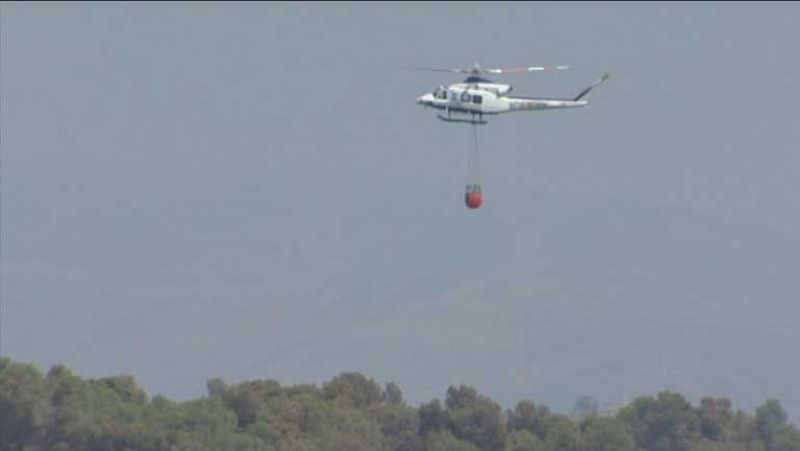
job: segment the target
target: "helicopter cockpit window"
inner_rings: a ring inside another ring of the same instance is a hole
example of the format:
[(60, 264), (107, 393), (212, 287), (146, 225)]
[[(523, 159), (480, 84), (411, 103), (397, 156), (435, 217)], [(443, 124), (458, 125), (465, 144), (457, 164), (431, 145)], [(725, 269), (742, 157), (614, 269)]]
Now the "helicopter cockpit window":
[(447, 97), (447, 91), (440, 87), (435, 91), (434, 96), (437, 99), (446, 99)]
[(461, 94), (460, 101), (462, 102), (466, 102), (464, 103), (470, 102), (471, 98), (470, 94), (466, 93), (468, 92), (464, 92)]

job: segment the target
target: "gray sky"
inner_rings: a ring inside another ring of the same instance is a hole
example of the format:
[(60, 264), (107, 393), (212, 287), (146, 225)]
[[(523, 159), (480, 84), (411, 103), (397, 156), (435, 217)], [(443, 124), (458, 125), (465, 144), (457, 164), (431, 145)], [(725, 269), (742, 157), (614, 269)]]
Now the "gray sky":
[[(326, 381), (342, 371), (359, 370), (382, 383), (394, 380), (413, 404), (443, 396), (448, 385), (466, 383), (508, 406), (525, 397), (566, 412), (579, 395), (592, 395), (605, 405), (668, 388), (696, 400), (700, 395), (729, 396), (743, 410), (776, 396), (797, 422), (800, 415), (800, 115), (795, 104), (800, 96), (800, 6), (789, 3), (638, 4), (628, 3), (357, 4), (85, 4), (2, 4), (2, 107), (2, 242), (3, 354), (44, 367), (60, 362), (91, 378), (129, 372), (149, 391), (183, 399), (204, 395), (206, 379), (275, 378), (286, 384)], [(501, 116), (480, 130), (484, 207), (470, 212), (463, 204), (469, 129), (440, 121), (413, 103), (416, 96), (459, 77), (397, 69), (416, 66), (468, 67), (477, 61), (486, 67), (569, 63), (568, 73), (506, 76), (521, 95), (573, 96), (607, 70), (614, 77), (592, 94), (591, 108)]]

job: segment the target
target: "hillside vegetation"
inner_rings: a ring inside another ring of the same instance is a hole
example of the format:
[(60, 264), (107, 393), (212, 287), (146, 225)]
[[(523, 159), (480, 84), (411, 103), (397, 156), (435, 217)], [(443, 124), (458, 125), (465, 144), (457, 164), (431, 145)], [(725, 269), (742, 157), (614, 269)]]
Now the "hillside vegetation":
[(442, 403), (438, 398), (414, 407), (405, 402), (400, 388), (392, 382), (382, 386), (358, 372), (343, 373), (320, 385), (284, 386), (273, 380), (247, 381), (230, 385), (219, 379), (208, 380), (208, 396), (180, 403), (162, 396), (149, 397), (129, 375), (89, 380), (78, 376), (62, 365), (53, 366), (44, 376), (35, 366), (4, 358), (0, 360), (0, 450), (53, 451), (165, 450), (384, 451), (725, 451), (800, 451), (800, 430), (790, 423), (778, 400), (767, 400), (751, 414), (734, 409), (728, 399), (704, 398), (694, 406), (680, 394), (669, 391), (639, 398), (611, 413), (598, 413), (596, 402), (590, 398), (579, 399), (571, 415), (559, 414), (531, 400), (520, 400), (513, 409), (504, 411), (499, 404), (466, 385), (449, 387)]

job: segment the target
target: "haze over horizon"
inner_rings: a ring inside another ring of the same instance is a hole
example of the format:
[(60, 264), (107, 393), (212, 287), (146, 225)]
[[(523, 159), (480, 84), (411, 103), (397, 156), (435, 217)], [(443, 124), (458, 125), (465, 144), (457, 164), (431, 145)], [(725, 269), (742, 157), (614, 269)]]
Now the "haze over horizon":
[[(728, 396), (737, 408), (750, 410), (768, 398), (778, 398), (796, 425), (800, 418), (800, 117), (794, 103), (800, 95), (800, 5), (789, 3), (640, 4), (620, 3), (275, 4), (3, 3), (0, 12), (0, 218), (2, 355), (47, 367), (60, 362), (89, 377), (129, 373), (150, 393), (185, 399), (205, 394), (205, 380), (276, 379), (286, 384), (325, 381), (344, 371), (359, 371), (380, 382), (396, 381), (412, 404), (443, 397), (448, 386), (467, 383), (506, 406), (525, 397), (565, 412), (579, 396), (590, 395), (606, 406), (669, 388), (695, 401), (701, 396)], [(467, 126), (441, 123), (414, 98), (461, 77), (402, 69), (412, 67), (471, 67), (477, 60), (483, 67), (570, 64), (566, 73), (503, 76), (518, 95), (573, 96), (606, 71), (613, 77), (591, 94), (589, 108), (499, 116), (479, 130), (484, 206), (472, 212), (462, 202), (470, 137)]]

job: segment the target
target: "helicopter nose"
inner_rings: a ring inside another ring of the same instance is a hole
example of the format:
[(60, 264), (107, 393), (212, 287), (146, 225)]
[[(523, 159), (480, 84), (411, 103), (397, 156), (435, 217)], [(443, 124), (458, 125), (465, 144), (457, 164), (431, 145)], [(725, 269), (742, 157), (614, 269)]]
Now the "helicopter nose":
[(425, 94), (421, 96), (420, 96), (416, 99), (416, 103), (420, 105), (428, 105), (432, 103), (433, 97), (431, 94)]

